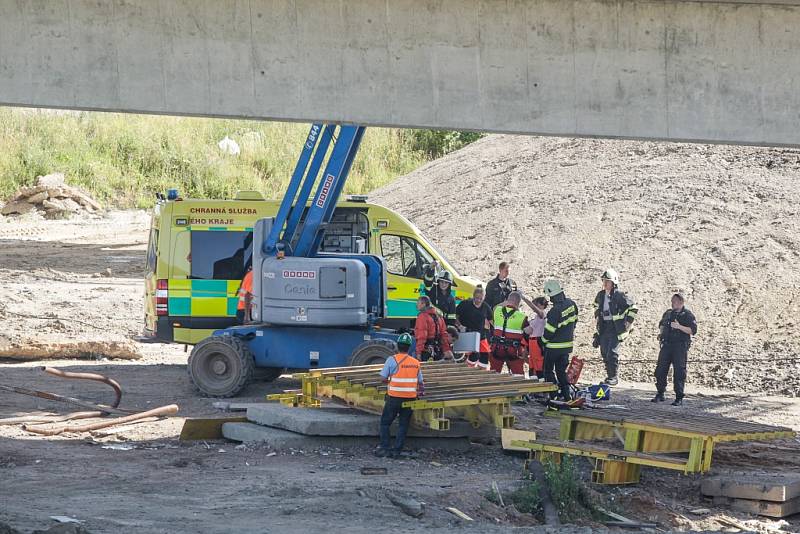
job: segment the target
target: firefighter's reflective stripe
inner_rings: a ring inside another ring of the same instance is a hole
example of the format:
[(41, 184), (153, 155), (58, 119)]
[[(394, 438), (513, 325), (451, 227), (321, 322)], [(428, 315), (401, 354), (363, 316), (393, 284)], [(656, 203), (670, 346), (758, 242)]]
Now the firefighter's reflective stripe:
[(520, 334), (520, 335), (524, 333), (524, 330), (520, 329), (518, 329), (506, 328), (505, 331), (506, 334)]
[(573, 305), (568, 307), (561, 312), (561, 316), (564, 317), (576, 312), (576, 307)]
[[(573, 315), (573, 316), (563, 321), (558, 324), (558, 328), (560, 328), (567, 325), (575, 322), (579, 319), (577, 315)], [(555, 331), (555, 330), (556, 329), (552, 330)]]

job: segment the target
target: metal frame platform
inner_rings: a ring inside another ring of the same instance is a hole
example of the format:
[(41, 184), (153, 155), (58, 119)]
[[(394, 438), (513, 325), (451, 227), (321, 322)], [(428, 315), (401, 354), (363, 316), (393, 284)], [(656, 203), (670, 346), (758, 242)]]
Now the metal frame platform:
[[(552, 383), (532, 381), (520, 376), (505, 375), (469, 367), (464, 364), (445, 362), (424, 362), (422, 368), (425, 384), (425, 393), (423, 397), (405, 402), (404, 406), (413, 409), (412, 424), (418, 427), (444, 431), (450, 430), (450, 419), (468, 421), (476, 428), (488, 425), (501, 429), (513, 427), (514, 417), (511, 412), (511, 403), (526, 394), (551, 392), (557, 389)], [(387, 387), (379, 375), (382, 365), (320, 369), (293, 375), (302, 382), (301, 390), (268, 396), (266, 400), (276, 400), (290, 406), (319, 407), (321, 398), (336, 399), (362, 411), (381, 414)]]
[[(714, 444), (720, 442), (751, 441), (793, 438), (796, 433), (788, 428), (748, 422), (709, 414), (678, 412), (642, 408), (629, 410), (619, 409), (600, 409), (592, 411), (566, 412), (547, 412), (561, 418), (560, 441), (513, 441), (512, 445), (531, 449), (531, 458), (549, 458), (559, 462), (562, 454), (591, 457), (595, 459), (595, 468), (592, 475), (593, 482), (608, 484), (625, 484), (639, 482), (641, 465), (677, 470), (687, 473), (704, 473), (710, 469)], [(616, 440), (622, 443), (622, 449), (609, 447), (596, 441)]]

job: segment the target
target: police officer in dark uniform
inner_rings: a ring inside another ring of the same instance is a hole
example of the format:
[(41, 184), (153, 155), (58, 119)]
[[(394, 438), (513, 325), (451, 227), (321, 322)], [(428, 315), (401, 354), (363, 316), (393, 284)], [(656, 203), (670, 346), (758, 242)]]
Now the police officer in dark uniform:
[(508, 262), (503, 261), (499, 265), (498, 273), (496, 277), (489, 281), (486, 286), (486, 292), (485, 301), (492, 310), (497, 306), (505, 302), (508, 297), (512, 292), (517, 291), (517, 284), (509, 277), (510, 269)]
[(685, 306), (685, 298), (678, 292), (671, 297), (671, 308), (664, 313), (659, 323), (660, 332), (659, 339), (661, 347), (655, 372), (657, 393), (651, 402), (657, 403), (665, 401), (665, 393), (667, 385), (667, 376), (671, 364), (673, 368), (674, 389), (676, 397), (672, 405), (681, 407), (684, 394), (684, 387), (687, 374), (687, 358), (692, 336), (697, 333), (696, 317)]

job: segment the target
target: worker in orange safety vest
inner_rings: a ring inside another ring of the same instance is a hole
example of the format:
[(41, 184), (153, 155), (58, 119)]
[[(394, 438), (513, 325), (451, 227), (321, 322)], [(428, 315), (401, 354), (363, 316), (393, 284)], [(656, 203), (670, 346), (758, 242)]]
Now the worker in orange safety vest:
[[(397, 339), (398, 354), (388, 359), (380, 373), (384, 383), (388, 384), (383, 410), (380, 422), (380, 445), (375, 454), (380, 457), (400, 458), (412, 415), (412, 408), (403, 407), (404, 402), (411, 401), (424, 394), (424, 385), (420, 361), (410, 355), (409, 351), (413, 341), (409, 334), (403, 333)], [(393, 422), (399, 415), (399, 421), (394, 448), (390, 448), (390, 428)]]
[(251, 307), (253, 295), (252, 293), (253, 287), (253, 277), (252, 268), (249, 268), (247, 272), (243, 278), (238, 291), (237, 320), (238, 324), (244, 324), (251, 321)]

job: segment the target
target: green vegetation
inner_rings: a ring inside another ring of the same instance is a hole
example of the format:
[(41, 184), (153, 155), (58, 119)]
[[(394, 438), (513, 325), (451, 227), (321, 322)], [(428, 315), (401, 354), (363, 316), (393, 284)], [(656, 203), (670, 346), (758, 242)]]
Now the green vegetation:
[[(560, 463), (548, 462), (543, 463), (545, 477), (552, 501), (557, 509), (562, 522), (570, 523), (580, 519), (588, 519), (597, 516), (595, 499), (590, 493), (576, 468), (573, 460), (565, 455)], [(539, 521), (544, 521), (540, 486), (537, 480), (526, 479), (519, 488), (504, 498), (505, 502), (511, 502), (520, 512), (534, 515)], [(500, 500), (493, 488), (484, 496), (491, 502), (499, 504)]]
[[(177, 187), (185, 196), (229, 199), (237, 190), (258, 190), (268, 197), (279, 197), (287, 183), (308, 130), (308, 125), (235, 120), (150, 116), (84, 112), (58, 112), (0, 108), (0, 199), (6, 199), (21, 186), (34, 184), (37, 176), (63, 171), (69, 184), (82, 186), (104, 205), (123, 208), (152, 206), (155, 192)], [(461, 147), (478, 137), (471, 133), (369, 128), (366, 134), (346, 187), (345, 193), (365, 193), (386, 184), (429, 160)], [(241, 155), (226, 155), (216, 144), (227, 135), (241, 146)]]
[(436, 159), (461, 148), (481, 138), (482, 134), (474, 132), (430, 130), (417, 130), (413, 132), (414, 139), (413, 142), (415, 148), (421, 151), (431, 159)]
[(537, 481), (530, 480), (526, 480), (522, 486), (514, 491), (510, 496), (510, 500), (520, 512), (534, 515), (541, 520), (543, 515), (543, 511), (541, 501), (540, 488)]

